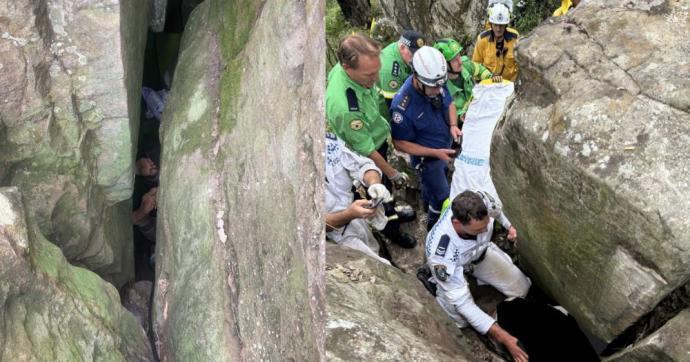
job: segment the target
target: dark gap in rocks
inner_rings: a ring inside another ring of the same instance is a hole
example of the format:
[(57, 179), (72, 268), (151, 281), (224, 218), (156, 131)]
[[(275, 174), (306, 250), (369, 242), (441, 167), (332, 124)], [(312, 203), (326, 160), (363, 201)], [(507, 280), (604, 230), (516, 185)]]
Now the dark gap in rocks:
[(604, 357), (610, 356), (636, 343), (645, 338), (657, 330), (683, 310), (690, 307), (690, 282), (689, 281), (669, 294), (651, 311), (643, 316), (634, 324), (629, 327), (621, 334), (608, 344), (602, 353)]
[(133, 203), (135, 282), (145, 280), (154, 282), (155, 277), (155, 262), (156, 210), (154, 209), (147, 213), (157, 192), (161, 153), (159, 130), (166, 101), (172, 85), (183, 31), (193, 9), (203, 1), (197, 0), (167, 0), (164, 31), (156, 33), (148, 30), (144, 61), (140, 123), (136, 156), (136, 175), (132, 199)]
[(159, 170), (161, 159), (161, 150), (159, 133), (163, 112), (173, 81), (183, 30), (191, 12), (201, 1), (195, 0), (168, 0), (164, 31), (157, 34), (148, 29), (143, 68), (140, 113), (135, 163), (136, 173), (132, 198), (133, 247), (135, 275), (134, 279), (122, 287), (120, 292), (122, 305), (133, 314), (149, 337), (155, 355), (156, 350), (151, 322), (151, 313), (155, 276), (156, 215), (155, 198), (159, 182)]
[[(508, 314), (503, 316), (509, 320), (524, 318), (524, 312), (533, 316), (534, 323), (522, 331), (534, 341), (551, 336), (565, 336), (572, 342), (566, 347), (578, 354), (582, 361), (598, 360), (597, 354), (605, 348), (606, 343), (580, 329), (574, 318), (561, 316), (561, 312), (549, 307), (559, 305), (521, 266), (517, 251), (507, 239), (507, 232), (500, 223), (495, 221), (492, 241), (511, 257), (513, 261), (533, 282), (526, 299), (527, 306), (504, 308)], [(391, 160), (395, 168), (406, 172), (412, 177), (411, 186), (395, 193), (395, 198), (412, 206), (417, 211), (417, 220), (406, 224), (401, 224), (401, 229), (414, 235), (418, 240), (418, 246), (414, 249), (423, 248), (426, 236), (426, 211), (421, 198), (421, 193), (414, 169), (407, 168), (403, 156), (396, 156), (394, 151)], [(511, 360), (506, 350), (490, 341), (488, 337), (481, 335), (472, 328), (461, 328), (461, 333), (474, 345), (476, 361), (490, 361), (495, 360), (490, 351), (507, 360)], [(498, 290), (488, 285), (479, 285), (474, 277), (467, 275), (468, 284), (475, 303), (488, 314), (492, 314), (500, 303), (506, 299)], [(419, 266), (426, 262), (426, 258), (419, 255), (417, 251), (404, 250), (394, 245), (378, 234), (379, 241), (391, 254), (394, 264), (407, 273), (416, 273)], [(565, 346), (548, 345), (537, 344), (541, 350), (530, 353), (538, 357), (559, 355), (567, 360), (567, 355), (560, 354), (557, 349)], [(541, 331), (536, 325), (549, 325), (548, 332)], [(553, 330), (554, 326), (561, 330)], [(589, 351), (587, 344), (592, 347)], [(556, 319), (553, 315), (561, 317)]]

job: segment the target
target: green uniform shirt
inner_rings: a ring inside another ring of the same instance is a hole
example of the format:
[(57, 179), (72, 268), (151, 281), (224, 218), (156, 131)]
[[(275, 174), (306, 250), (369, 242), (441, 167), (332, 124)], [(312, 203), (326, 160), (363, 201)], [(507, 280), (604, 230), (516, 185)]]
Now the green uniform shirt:
[(457, 111), (457, 115), (460, 116), (466, 113), (468, 107), (471, 99), (473, 86), (475, 81), (487, 79), (492, 77), (492, 73), (481, 64), (473, 62), (467, 56), (462, 56), (462, 65), (461, 74), (458, 79), (448, 81), (447, 85), (455, 104)]
[(379, 81), (378, 86), (384, 98), (388, 100), (392, 100), (394, 96), (406, 80), (411, 73), (411, 69), (403, 60), (398, 47), (398, 42), (393, 42), (384, 48), (380, 54), (380, 58), (382, 66), (379, 72)]
[(328, 83), (326, 91), (326, 115), (329, 129), (345, 142), (352, 150), (364, 156), (368, 156), (383, 145), (390, 133), (389, 123), (379, 114), (379, 94), (375, 86), (369, 89), (363, 87), (352, 80), (339, 63), (333, 67), (328, 76)]

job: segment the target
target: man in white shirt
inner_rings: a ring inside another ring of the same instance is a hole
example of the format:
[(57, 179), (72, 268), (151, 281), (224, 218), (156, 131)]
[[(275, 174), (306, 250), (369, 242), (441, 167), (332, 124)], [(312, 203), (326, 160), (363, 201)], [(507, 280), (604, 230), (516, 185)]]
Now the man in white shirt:
[[(379, 245), (367, 223), (371, 223), (381, 231), (385, 226), (387, 221), (381, 201), (389, 201), (391, 197), (390, 193), (381, 182), (381, 172), (370, 158), (361, 156), (347, 148), (344, 142), (336, 137), (334, 133), (326, 132), (326, 215), (327, 237), (338, 244), (358, 250), (386, 264), (391, 265), (389, 261), (378, 255)], [(366, 187), (371, 200), (353, 200), (352, 186), (359, 183)]]
[(506, 347), (515, 361), (527, 361), (528, 356), (517, 344), (518, 340), (498, 325), (497, 321), (480, 309), (474, 302), (464, 275), (466, 271), (475, 276), (480, 284), (490, 284), (508, 297), (525, 297), (532, 282), (512, 263), (509, 256), (497, 247), (491, 240), (494, 218), (508, 220), (502, 217), (501, 205), (486, 192), (464, 191), (454, 198), (451, 207), (445, 210), (437, 223), (427, 236), (426, 249), (427, 262), (432, 273), (432, 281), (437, 284), (437, 301), (460, 328), (470, 325), (481, 334), (488, 334)]

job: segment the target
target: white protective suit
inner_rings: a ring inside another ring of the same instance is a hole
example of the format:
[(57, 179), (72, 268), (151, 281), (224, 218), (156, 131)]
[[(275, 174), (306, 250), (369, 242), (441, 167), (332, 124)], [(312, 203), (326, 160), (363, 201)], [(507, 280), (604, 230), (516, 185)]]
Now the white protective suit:
[[(345, 210), (353, 201), (352, 187), (355, 180), (366, 186), (370, 186), (364, 182), (364, 174), (371, 169), (381, 174), (381, 172), (370, 158), (360, 156), (348, 149), (344, 142), (331, 133), (326, 132), (326, 213), (333, 213)], [(344, 226), (327, 233), (328, 238), (343, 246), (358, 250), (388, 265), (391, 263), (378, 255), (379, 245), (372, 233), (366, 220), (362, 219), (354, 219)]]
[[(491, 285), (508, 297), (525, 297), (532, 283), (512, 262), (509, 256), (495, 245), (491, 240), (494, 219), (490, 218), (486, 232), (477, 235), (476, 240), (462, 239), (455, 230), (451, 222), (452, 208), (447, 208), (441, 216), (439, 221), (429, 233), (426, 242), (426, 251), (427, 261), (433, 275), (431, 281), (437, 283), (437, 301), (446, 312), (456, 323), (461, 328), (467, 327), (468, 323), (480, 333), (485, 334), (496, 320), (479, 308), (474, 302), (464, 275), (465, 270), (472, 270), (472, 275), (477, 278), (479, 283)], [(439, 266), (445, 268), (446, 276), (439, 277)]]
[[(514, 93), (514, 83), (507, 82), (496, 84), (478, 84), (473, 89), (473, 99), (468, 109), (463, 126), (463, 137), (461, 154), (454, 161), (455, 172), (453, 172), (449, 199), (453, 200), (457, 195), (466, 190), (484, 190), (500, 203), (498, 195), (490, 174), (490, 154), (492, 135), (498, 121), (503, 113), (506, 101)], [(508, 230), (512, 223), (504, 216), (498, 220)]]

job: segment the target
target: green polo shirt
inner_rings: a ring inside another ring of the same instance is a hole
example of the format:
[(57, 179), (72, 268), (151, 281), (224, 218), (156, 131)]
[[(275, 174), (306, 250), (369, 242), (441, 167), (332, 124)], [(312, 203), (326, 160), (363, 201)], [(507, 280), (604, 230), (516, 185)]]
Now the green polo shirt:
[(467, 56), (462, 56), (462, 67), (460, 79), (452, 80), (448, 80), (447, 85), (455, 104), (458, 117), (466, 113), (468, 107), (471, 99), (474, 82), (490, 78), (492, 77), (492, 73), (481, 64), (473, 62)]
[(368, 156), (384, 144), (390, 134), (390, 125), (379, 113), (379, 94), (375, 86), (369, 89), (363, 87), (351, 79), (339, 63), (333, 67), (328, 76), (328, 83), (326, 91), (326, 115), (329, 129), (345, 142), (352, 150), (364, 156)]
[(382, 66), (379, 72), (379, 81), (378, 86), (384, 98), (388, 100), (392, 100), (394, 96), (406, 80), (411, 73), (411, 69), (403, 60), (398, 47), (398, 42), (393, 42), (384, 48), (380, 54), (380, 58)]

